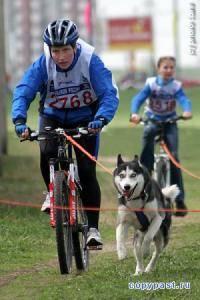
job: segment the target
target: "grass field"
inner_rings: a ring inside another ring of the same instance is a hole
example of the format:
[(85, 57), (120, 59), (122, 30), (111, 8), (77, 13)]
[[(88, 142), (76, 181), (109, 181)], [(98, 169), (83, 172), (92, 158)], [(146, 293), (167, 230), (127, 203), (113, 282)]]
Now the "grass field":
[[(100, 226), (104, 244), (104, 250), (90, 254), (90, 268), (88, 273), (77, 275), (75, 271), (70, 276), (61, 276), (59, 272), (56, 253), (54, 231), (50, 228), (48, 216), (41, 214), (39, 208), (23, 207), (0, 204), (0, 300), (12, 299), (71, 300), (81, 299), (86, 300), (98, 299), (102, 300), (113, 299), (125, 300), (132, 299), (190, 299), (200, 299), (200, 235), (199, 231), (200, 225), (200, 213), (190, 213), (187, 217), (182, 219), (174, 218), (170, 243), (161, 256), (154, 273), (134, 277), (135, 262), (131, 247), (131, 230), (128, 241), (129, 258), (123, 262), (118, 261), (115, 248), (115, 233), (116, 213), (113, 209), (117, 208), (116, 193), (113, 186), (111, 175), (104, 172), (98, 167), (98, 175), (102, 190), (102, 209), (107, 207), (108, 211), (101, 211)], [(20, 143), (16, 137), (8, 113), (8, 147), (9, 155), (2, 158), (3, 166), (3, 175), (0, 182), (0, 200), (6, 200), (30, 203), (39, 206), (42, 202), (42, 192), (44, 188), (39, 169), (38, 145), (33, 143)], [(121, 153), (124, 157), (131, 158), (136, 154), (140, 154), (140, 145), (142, 126), (132, 128), (128, 122), (129, 116), (130, 99), (135, 91), (129, 90), (121, 93), (119, 110), (115, 118), (102, 135), (99, 161), (112, 170), (114, 168), (117, 154)], [(182, 164), (193, 173), (200, 175), (199, 149), (200, 145), (199, 133), (200, 107), (199, 99), (200, 88), (187, 89), (188, 96), (192, 99), (193, 105), (194, 118), (190, 121), (180, 123), (180, 156)], [(200, 209), (199, 194), (199, 180), (184, 174), (185, 189), (187, 197), (186, 199), (189, 209)], [(141, 290), (127, 288), (130, 282), (135, 283), (136, 287), (143, 283), (173, 283), (177, 288), (173, 289)], [(37, 117), (35, 113), (37, 105), (36, 100), (30, 110), (29, 125), (35, 129), (37, 122)], [(190, 289), (184, 289), (178, 288), (180, 282), (186, 282), (190, 284)]]

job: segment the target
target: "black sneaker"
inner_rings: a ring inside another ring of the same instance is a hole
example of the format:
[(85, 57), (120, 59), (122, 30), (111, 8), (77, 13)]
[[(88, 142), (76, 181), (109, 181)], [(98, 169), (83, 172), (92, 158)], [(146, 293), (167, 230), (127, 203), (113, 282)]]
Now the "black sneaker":
[(188, 214), (187, 209), (187, 207), (184, 202), (176, 202), (176, 209), (179, 211), (175, 211), (174, 215), (177, 217), (184, 217)]

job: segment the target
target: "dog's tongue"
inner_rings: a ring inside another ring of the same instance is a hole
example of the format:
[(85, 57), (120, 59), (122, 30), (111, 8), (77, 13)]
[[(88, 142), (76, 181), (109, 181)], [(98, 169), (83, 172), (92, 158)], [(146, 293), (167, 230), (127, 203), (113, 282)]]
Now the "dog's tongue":
[(124, 195), (125, 197), (129, 197), (130, 193), (130, 191), (124, 191)]

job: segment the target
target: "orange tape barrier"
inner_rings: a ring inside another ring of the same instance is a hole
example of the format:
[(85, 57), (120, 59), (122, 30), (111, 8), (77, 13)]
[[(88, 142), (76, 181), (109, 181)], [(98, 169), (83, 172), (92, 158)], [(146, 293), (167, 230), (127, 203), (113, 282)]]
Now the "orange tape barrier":
[[(145, 208), (147, 209), (139, 208), (131, 209), (131, 208), (127, 210), (134, 211), (140, 211), (147, 212), (147, 211), (151, 212), (155, 211), (166, 212), (172, 212), (172, 213), (176, 211), (177, 212), (194, 212), (199, 213), (200, 211), (200, 209), (177, 209), (153, 209)], [(13, 201), (9, 200), (2, 200), (4, 199), (0, 200), (0, 204), (5, 205), (17, 206), (26, 207), (37, 208), (41, 208), (41, 205), (39, 204), (35, 204), (28, 202)], [(94, 211), (118, 211), (118, 207), (114, 208), (106, 208), (88, 207), (84, 207), (81, 209), (85, 210)], [(126, 212), (127, 208), (122, 206), (120, 209), (121, 211), (125, 210)], [(54, 207), (57, 209), (62, 209), (61, 207), (57, 206)], [(67, 207), (65, 207), (65, 209), (70, 209)]]
[(10, 201), (12, 200), (0, 200), (0, 204), (8, 205), (17, 206), (27, 207), (36, 208), (41, 208), (41, 205), (37, 204), (35, 204), (28, 202)]
[(198, 179), (200, 179), (200, 176), (194, 174), (184, 167), (178, 163), (172, 155), (167, 146), (164, 142), (160, 142), (161, 147), (162, 147), (172, 162), (175, 166), (183, 171), (192, 177)]

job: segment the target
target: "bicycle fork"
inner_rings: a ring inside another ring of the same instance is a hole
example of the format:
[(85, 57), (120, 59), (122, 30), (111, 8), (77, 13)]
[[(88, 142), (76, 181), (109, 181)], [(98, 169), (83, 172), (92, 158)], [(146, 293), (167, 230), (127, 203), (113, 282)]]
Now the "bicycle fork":
[(69, 212), (70, 218), (70, 225), (75, 225), (76, 223), (76, 190), (75, 186), (74, 169), (74, 164), (72, 163), (70, 163), (69, 168), (68, 182), (69, 190), (69, 206), (70, 214)]
[(50, 161), (50, 182), (49, 186), (50, 200), (50, 223), (51, 227), (55, 228), (56, 224), (55, 219), (55, 206), (54, 189), (54, 163)]

